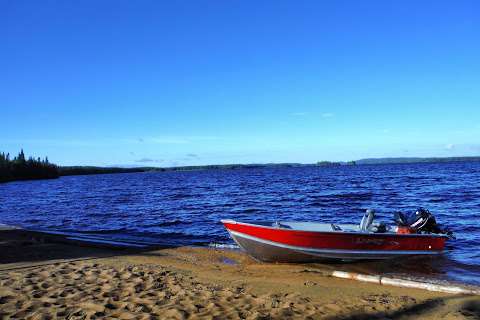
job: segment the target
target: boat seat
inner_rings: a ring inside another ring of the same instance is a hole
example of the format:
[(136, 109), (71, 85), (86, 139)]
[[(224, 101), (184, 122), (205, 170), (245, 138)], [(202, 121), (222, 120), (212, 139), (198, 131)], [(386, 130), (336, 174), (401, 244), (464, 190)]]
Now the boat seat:
[(333, 231), (342, 231), (342, 228), (339, 226), (332, 223), (331, 226), (331, 227)]
[(282, 223), (278, 221), (276, 221), (271, 225), (276, 228), (292, 229), (292, 227), (286, 224)]
[(368, 232), (370, 228), (372, 225), (375, 215), (375, 211), (372, 209), (367, 209), (360, 223), (359, 227), (360, 231), (364, 232)]

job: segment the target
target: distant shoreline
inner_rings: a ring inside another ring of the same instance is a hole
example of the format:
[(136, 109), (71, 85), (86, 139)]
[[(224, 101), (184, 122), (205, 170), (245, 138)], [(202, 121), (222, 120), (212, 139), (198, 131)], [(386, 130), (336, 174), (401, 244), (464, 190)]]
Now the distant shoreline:
[(469, 156), (467, 157), (398, 157), (376, 158), (368, 158), (356, 160), (356, 164), (392, 164), (415, 163), (435, 163), (458, 162), (476, 162), (480, 161), (480, 156)]
[(132, 168), (112, 167), (96, 167), (86, 166), (64, 167), (59, 167), (60, 176), (77, 175), (102, 174), (115, 173), (144, 172), (190, 171), (205, 170), (228, 170), (243, 169), (266, 168), (301, 167), (330, 167), (345, 166), (366, 165), (389, 164), (403, 164), (426, 163), (472, 162), (480, 162), (480, 156), (478, 157), (443, 157), (421, 158), (369, 158), (346, 162), (337, 162), (323, 161), (311, 164), (293, 163), (277, 163), (255, 164), (233, 164), (211, 165), (187, 166), (165, 167), (136, 167)]
[[(186, 171), (211, 170), (230, 170), (243, 169), (266, 168), (308, 167), (332, 167), (345, 166), (368, 165), (391, 164), (438, 163), (467, 162), (480, 162), (480, 156), (478, 157), (431, 157), (427, 158), (411, 157), (387, 158), (368, 158), (347, 162), (339, 162), (321, 161), (313, 164), (291, 163), (277, 163), (255, 164), (233, 164), (211, 165), (187, 166), (165, 167), (135, 167), (131, 168), (119, 167), (76, 166), (58, 166), (59, 177), (50, 177), (49, 180), (63, 176), (84, 175), (111, 174), (122, 173), (157, 172)], [(24, 178), (6, 181), (7, 182), (33, 180), (39, 180), (44, 178)]]

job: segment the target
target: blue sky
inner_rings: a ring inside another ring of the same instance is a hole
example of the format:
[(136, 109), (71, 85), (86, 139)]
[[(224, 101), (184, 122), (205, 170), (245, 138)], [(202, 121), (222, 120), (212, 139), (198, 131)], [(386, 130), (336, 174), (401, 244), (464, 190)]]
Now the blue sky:
[(478, 1), (93, 1), (34, 1), (0, 0), (0, 111), (2, 127), (0, 150), (15, 153), (22, 147), (28, 155), (48, 156), (51, 161), (64, 165), (149, 165), (160, 166), (228, 163), (297, 162), (311, 163), (320, 160), (350, 160), (368, 157), (480, 155), (480, 5)]

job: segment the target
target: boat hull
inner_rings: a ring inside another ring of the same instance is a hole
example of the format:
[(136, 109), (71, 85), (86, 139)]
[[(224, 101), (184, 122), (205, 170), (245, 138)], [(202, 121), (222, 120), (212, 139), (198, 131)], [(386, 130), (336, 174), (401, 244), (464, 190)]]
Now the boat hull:
[(269, 262), (307, 262), (337, 260), (349, 260), (389, 259), (402, 256), (419, 255), (437, 255), (442, 253), (446, 238), (442, 236), (432, 235), (407, 235), (362, 233), (334, 232), (318, 232), (294, 230), (262, 226), (228, 220), (222, 221), (235, 242), (250, 255), (257, 260)]

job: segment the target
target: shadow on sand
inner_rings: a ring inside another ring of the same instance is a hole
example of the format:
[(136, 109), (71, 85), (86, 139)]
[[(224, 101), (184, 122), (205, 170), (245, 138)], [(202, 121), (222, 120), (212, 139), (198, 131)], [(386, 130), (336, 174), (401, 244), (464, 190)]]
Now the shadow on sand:
[[(20, 229), (5, 229), (0, 231), (0, 270), (6, 270), (20, 268), (35, 265), (53, 263), (65, 260), (79, 260), (110, 257), (121, 255), (138, 254), (147, 254), (148, 251), (164, 249), (173, 247), (159, 246), (152, 247), (132, 248), (119, 246), (106, 243), (93, 243), (89, 241), (75, 240), (70, 239), (66, 236), (26, 230)], [(161, 255), (161, 253), (156, 252), (155, 255)]]
[[(468, 300), (462, 304), (460, 306), (457, 311), (459, 316), (463, 316), (467, 319), (480, 319), (480, 300), (478, 296), (468, 295), (457, 295), (455, 296), (449, 296), (427, 300), (407, 307), (404, 307), (398, 310), (390, 311), (380, 311), (376, 313), (368, 312), (363, 313), (361, 312), (356, 312), (349, 315), (327, 317), (328, 320), (340, 319), (345, 320), (356, 320), (379, 319), (421, 319), (423, 314), (425, 317), (428, 313), (433, 314), (439, 311), (438, 309), (446, 305), (448, 301), (461, 300), (471, 297), (473, 300)], [(440, 318), (440, 313), (438, 313), (438, 314)]]

